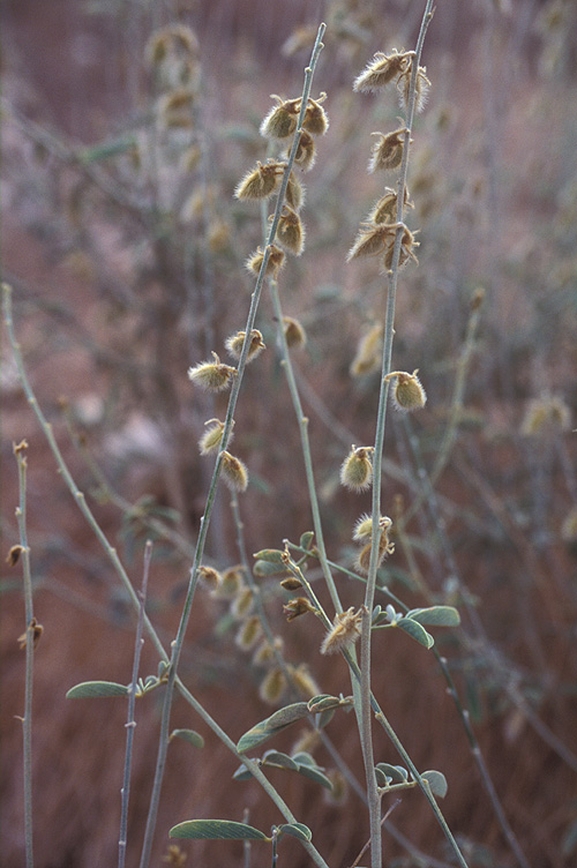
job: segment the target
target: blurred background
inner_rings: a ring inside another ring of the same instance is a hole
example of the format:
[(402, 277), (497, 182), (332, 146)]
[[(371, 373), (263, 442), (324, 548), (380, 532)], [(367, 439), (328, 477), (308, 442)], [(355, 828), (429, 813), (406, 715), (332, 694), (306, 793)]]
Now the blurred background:
[[(147, 609), (167, 646), (175, 632), (213, 462), (197, 450), (206, 420), (224, 415), (227, 397), (209, 397), (188, 383), (186, 369), (216, 352), (225, 360), (224, 340), (244, 326), (253, 282), (243, 263), (262, 238), (260, 210), (232, 198), (239, 179), (268, 151), (258, 129), (274, 94), (297, 98), (319, 21), (328, 23), (312, 96), (325, 92), (330, 125), (306, 184), (304, 255), (290, 260), (279, 279), (284, 312), (303, 324), (308, 342), (293, 355), (309, 428), (329, 557), (351, 568), (356, 556), (350, 530), (371, 499), (340, 488), (338, 470), (351, 445), (373, 443), (378, 386), (378, 325), (384, 313), (384, 279), (371, 259), (344, 265), (360, 224), (383, 191), (383, 178), (366, 174), (374, 130), (396, 129), (400, 111), (394, 89), (377, 97), (352, 94), (352, 82), (376, 51), (414, 47), (424, 3), (416, 0), (236, 0), (75, 0), (4, 0), (2, 15), (2, 276), (13, 288), (16, 329), (33, 387), (82, 491), (136, 586), (141, 582), (144, 540), (156, 539)], [(577, 631), (576, 327), (577, 323), (577, 8), (572, 0), (439, 0), (422, 55), (433, 87), (413, 130), (407, 223), (419, 231), (418, 266), (409, 263), (400, 278), (393, 367), (418, 372), (429, 397), (425, 410), (411, 417), (390, 413), (382, 505), (403, 532), (380, 580), (410, 607), (450, 602), (461, 610), (462, 629), (435, 633), (513, 833), (532, 868), (569, 868), (577, 851)], [(124, 744), (125, 704), (114, 700), (65, 700), (66, 690), (84, 679), (130, 680), (135, 617), (103, 551), (71, 499), (19, 384), (5, 332), (1, 344), (2, 449), (1, 688), (1, 865), (23, 865), (21, 723), (25, 658), (16, 641), (25, 628), (19, 569), (3, 562), (18, 537), (14, 513), (19, 493), (12, 444), (27, 438), (29, 526), (36, 614), (45, 629), (35, 658), (34, 803), (37, 868), (97, 868), (116, 859)], [(375, 692), (418, 767), (443, 770), (450, 786), (442, 808), (471, 866), (518, 866), (473, 757), (469, 738), (433, 655), (396, 630), (375, 642)], [(247, 552), (278, 546), (312, 528), (298, 431), (276, 348), (274, 315), (265, 293), (257, 323), (268, 349), (247, 371), (238, 408), (233, 451), (248, 465), (251, 483), (239, 502)], [(182, 663), (183, 680), (234, 739), (272, 711), (264, 669), (235, 641), (242, 621), (226, 601), (198, 591)], [(184, 703), (176, 702), (173, 725), (198, 729), (207, 741), (201, 752), (184, 743), (171, 745), (153, 865), (162, 865), (172, 824), (192, 817), (243, 817), (265, 831), (280, 818), (255, 784), (230, 781), (237, 764)], [(270, 775), (331, 866), (351, 866), (368, 836), (367, 812), (350, 784), (340, 800), (294, 774)], [(306, 616), (286, 625), (278, 581), (261, 579), (272, 628), (283, 637), (287, 661), (315, 679), (320, 692), (350, 693), (344, 662), (318, 656), (322, 629)], [(419, 792), (410, 791), (393, 811), (384, 844), (388, 866), (451, 865), (451, 855)], [(139, 702), (127, 865), (137, 865), (156, 756), (160, 692)], [(205, 561), (223, 572), (241, 560), (227, 491), (221, 490), (211, 526)], [(364, 779), (353, 721), (342, 714), (326, 730), (359, 781)], [(241, 862), (239, 846), (212, 842), (181, 847), (191, 865)], [(280, 864), (309, 865), (297, 842), (283, 845)], [(361, 586), (342, 577), (339, 585), (345, 605), (359, 605)], [(382, 762), (398, 762), (392, 747), (379, 732), (376, 752)], [(320, 744), (314, 758), (333, 775), (334, 757)], [(156, 673), (157, 660), (147, 642), (142, 674)], [(290, 751), (299, 733), (290, 731), (273, 746)], [(251, 865), (269, 864), (255, 845)]]

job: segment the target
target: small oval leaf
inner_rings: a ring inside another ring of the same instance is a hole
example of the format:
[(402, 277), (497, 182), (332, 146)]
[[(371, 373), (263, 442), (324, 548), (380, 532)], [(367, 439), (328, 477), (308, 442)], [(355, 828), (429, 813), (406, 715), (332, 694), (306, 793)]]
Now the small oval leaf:
[(299, 544), (302, 549), (309, 550), (311, 545), (314, 538), (314, 531), (306, 531), (301, 535)]
[(410, 610), (405, 616), (421, 624), (429, 626), (458, 626), (460, 623), (460, 616), (458, 610), (451, 606), (441, 605), (431, 607), (415, 609)]
[(320, 784), (331, 792), (333, 788), (332, 782), (330, 780), (318, 766), (310, 766), (307, 764), (298, 764), (298, 772), (304, 776)]
[(263, 549), (258, 552), (253, 554), (253, 556), (256, 561), (260, 560), (271, 563), (284, 563), (283, 558), (284, 552), (280, 550), (272, 549)]
[(408, 774), (407, 770), (400, 766), (393, 765), (382, 762), (376, 765), (375, 770), (391, 780), (388, 782), (401, 783), (408, 781)]
[(275, 734), (294, 722), (303, 718), (309, 714), (306, 702), (298, 702), (280, 709), (268, 718), (255, 725), (240, 738), (237, 744), (237, 750), (242, 753), (253, 748), (267, 740)]
[(251, 771), (244, 765), (239, 766), (232, 776), (234, 780), (241, 781), (248, 780), (253, 776)]
[(278, 825), (277, 830), (279, 837), (284, 834), (290, 835), (302, 841), (310, 842), (312, 839), (312, 831), (305, 824), (299, 823), (292, 823), (288, 824)]
[(128, 692), (128, 686), (117, 683), (106, 681), (88, 681), (76, 685), (67, 691), (66, 698), (71, 698), (75, 699), (80, 698), (110, 697), (123, 695), (126, 696)]
[(198, 819), (181, 822), (170, 829), (169, 836), (175, 838), (225, 840), (271, 840), (268, 836), (256, 828), (244, 823), (229, 820), (207, 819), (208, 820)]
[(448, 784), (444, 774), (435, 770), (428, 770), (421, 773), (421, 779), (426, 780), (433, 795), (442, 798), (446, 796), (448, 789)]
[(275, 575), (286, 574), (287, 572), (287, 567), (283, 564), (268, 562), (264, 560), (257, 560), (253, 567), (253, 574), (258, 578), (264, 578)]
[(194, 730), (188, 729), (176, 729), (171, 733), (169, 741), (178, 737), (188, 742), (198, 748), (202, 748), (204, 745), (204, 740), (202, 736)]
[(260, 763), (263, 765), (280, 768), (284, 768), (296, 771), (298, 770), (298, 766), (291, 757), (284, 753), (273, 750), (268, 750), (263, 756)]
[(403, 630), (423, 646), (429, 650), (434, 644), (434, 639), (432, 635), (428, 633), (422, 625), (416, 621), (407, 617), (403, 617), (397, 622), (397, 626)]

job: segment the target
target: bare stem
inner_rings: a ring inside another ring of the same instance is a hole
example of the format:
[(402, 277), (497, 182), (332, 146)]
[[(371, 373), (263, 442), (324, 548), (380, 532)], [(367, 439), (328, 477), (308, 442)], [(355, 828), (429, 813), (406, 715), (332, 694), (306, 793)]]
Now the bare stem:
[(32, 732), (33, 674), (34, 651), (37, 625), (34, 617), (30, 557), (27, 534), (26, 499), (26, 479), (27, 461), (25, 453), (27, 446), (25, 442), (14, 448), (18, 467), (19, 481), (19, 505), (16, 511), (20, 540), (24, 590), (26, 628), (23, 640), (25, 644), (25, 698), (24, 715), (22, 719), (23, 731), (24, 815), (26, 868), (34, 868), (33, 845)]
[(126, 743), (123, 785), (121, 792), (121, 817), (119, 837), (119, 851), (118, 868), (124, 868), (126, 856), (129, 800), (130, 792), (130, 779), (132, 764), (134, 736), (136, 726), (135, 709), (141, 652), (144, 641), (143, 636), (145, 607), (153, 544), (149, 539), (145, 547), (143, 576), (141, 590), (139, 594), (140, 604), (136, 632), (132, 676), (128, 691), (128, 705), (126, 729)]

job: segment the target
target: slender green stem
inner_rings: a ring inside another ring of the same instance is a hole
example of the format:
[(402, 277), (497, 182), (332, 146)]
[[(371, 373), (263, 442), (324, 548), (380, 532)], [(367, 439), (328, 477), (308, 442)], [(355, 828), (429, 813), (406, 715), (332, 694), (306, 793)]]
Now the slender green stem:
[(374, 758), (372, 746), (370, 705), (369, 698), (371, 694), (371, 614), (373, 609), (379, 556), (382, 469), (389, 385), (388, 375), (391, 370), (397, 286), (400, 257), (411, 134), (416, 107), (416, 84), (425, 36), (433, 13), (433, 0), (427, 0), (424, 11), (411, 67), (411, 76), (408, 94), (406, 124), (403, 153), (397, 186), (397, 229), (390, 272), (388, 276), (384, 323), (384, 337), (379, 398), (377, 414), (373, 460), (374, 481), (372, 492), (372, 547), (365, 593), (361, 639), (361, 723), (360, 730), (369, 804), (371, 827), (371, 868), (380, 868), (382, 861), (382, 843), (380, 813), (380, 801), (374, 768)]
[(26, 868), (34, 868), (33, 844), (33, 820), (32, 753), (32, 721), (34, 649), (36, 641), (36, 623), (33, 610), (33, 597), (30, 558), (27, 533), (26, 496), (26, 479), (27, 461), (25, 453), (27, 446), (26, 442), (14, 447), (19, 473), (19, 505), (16, 511), (20, 540), (24, 590), (26, 628), (24, 638), (26, 658), (25, 663), (25, 690), (24, 715), (22, 719), (23, 731), (23, 769), (25, 850)]
[(298, 422), (301, 441), (301, 447), (304, 460), (307, 485), (315, 535), (315, 544), (319, 553), (319, 562), (336, 612), (342, 612), (343, 609), (331, 570), (328, 564), (321, 519), (308, 432), (308, 419), (304, 414), (292, 363), (283, 327), (283, 313), (276, 281), (270, 280), (269, 285), (273, 307), (278, 324), (278, 339), (280, 343), (282, 358), (282, 364), (287, 381), (293, 405)]
[[(193, 562), (189, 576), (189, 583), (176, 637), (172, 644), (171, 660), (163, 704), (156, 768), (141, 856), (140, 868), (148, 868), (150, 859), (166, 759), (170, 717), (176, 674), (198, 580), (198, 569), (202, 562), (209, 525), (221, 472), (223, 457), (231, 434), (235, 411), (248, 358), (250, 335), (254, 327), (262, 293), (266, 272), (284, 203), (289, 178), (297, 152), (300, 130), (299, 124), (285, 168), (261, 266), (251, 298), (245, 329), (245, 337), (229, 399), (221, 441), (221, 450), (216, 460), (207, 496), (204, 513), (201, 520)], [(327, 26), (320, 24), (309, 64), (305, 71), (301, 113), (303, 117), (310, 93), (315, 68), (323, 45), (321, 40)]]
[(142, 647), (144, 643), (143, 636), (145, 607), (147, 595), (148, 580), (152, 555), (152, 542), (148, 540), (145, 547), (142, 586), (139, 595), (140, 604), (135, 639), (135, 646), (132, 676), (128, 694), (128, 705), (126, 729), (126, 744), (123, 785), (121, 791), (121, 818), (119, 834), (119, 849), (118, 868), (124, 868), (126, 857), (128, 821), (128, 812), (130, 792), (130, 782), (133, 752), (134, 734), (136, 726), (135, 711), (138, 677)]
[[(14, 330), (10, 287), (3, 283), (3, 297), (4, 317), (12, 350), (17, 367), (20, 380), (28, 401), (36, 416), (53, 454), (60, 472), (69, 490), (96, 537), (103, 547), (130, 598), (136, 610), (140, 610), (140, 600), (127, 575), (114, 548), (110, 544), (76, 485), (55, 439), (53, 432), (36, 399), (25, 370), (19, 344), (16, 339)], [(253, 764), (236, 750), (236, 745), (185, 686), (177, 675), (174, 684), (187, 702), (239, 761), (245, 763), (287, 822), (296, 822), (295, 818), (291, 811), (257, 765)], [(144, 626), (161, 660), (168, 664), (169, 658), (149, 618), (144, 613), (143, 618)], [(303, 841), (303, 846), (319, 868), (329, 868), (321, 855), (312, 844)]]

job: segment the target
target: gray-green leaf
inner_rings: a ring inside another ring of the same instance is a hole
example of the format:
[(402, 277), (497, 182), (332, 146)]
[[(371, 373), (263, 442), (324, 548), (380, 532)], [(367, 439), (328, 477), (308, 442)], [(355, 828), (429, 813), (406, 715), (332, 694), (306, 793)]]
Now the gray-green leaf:
[(307, 716), (308, 712), (307, 702), (298, 702), (280, 709), (268, 718), (252, 727), (249, 731), (242, 735), (237, 744), (237, 748), (239, 752), (243, 753), (262, 743), (291, 724)]
[(174, 729), (170, 736), (170, 740), (177, 737), (186, 741), (198, 748), (202, 748), (204, 745), (204, 740), (202, 736), (194, 730), (188, 729)]
[(403, 617), (397, 622), (397, 626), (406, 632), (414, 639), (426, 648), (429, 649), (434, 645), (434, 637), (426, 631), (417, 621), (407, 617)]
[(254, 827), (240, 822), (227, 820), (207, 819), (197, 819), (183, 822), (176, 825), (170, 829), (169, 836), (174, 838), (236, 840), (260, 840), (271, 841), (270, 837)]
[(458, 610), (452, 606), (442, 605), (437, 605), (430, 607), (413, 609), (406, 613), (405, 617), (427, 626), (458, 626), (460, 623), (460, 616)]
[(67, 691), (66, 698), (71, 698), (75, 699), (80, 698), (110, 697), (123, 695), (126, 696), (128, 692), (128, 686), (117, 683), (106, 681), (88, 681), (76, 685)]

